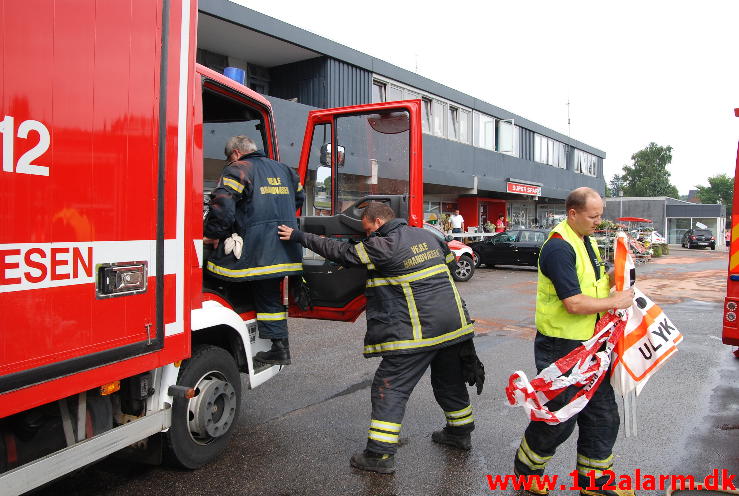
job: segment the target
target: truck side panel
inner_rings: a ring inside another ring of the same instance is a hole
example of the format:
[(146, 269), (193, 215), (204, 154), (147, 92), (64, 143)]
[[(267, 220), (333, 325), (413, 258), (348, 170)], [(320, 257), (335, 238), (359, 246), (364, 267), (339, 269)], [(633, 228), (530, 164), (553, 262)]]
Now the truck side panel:
[[(188, 100), (194, 57), (195, 6), (187, 0), (73, 1), (56, 2), (3, 0), (0, 4), (1, 73), (0, 78), (0, 142), (2, 146), (0, 238), (0, 417), (187, 357), (189, 347), (184, 261), (194, 249), (185, 242), (185, 201)], [(114, 264), (128, 264), (136, 270), (120, 269), (129, 282), (145, 273), (146, 288), (115, 296), (103, 294)]]

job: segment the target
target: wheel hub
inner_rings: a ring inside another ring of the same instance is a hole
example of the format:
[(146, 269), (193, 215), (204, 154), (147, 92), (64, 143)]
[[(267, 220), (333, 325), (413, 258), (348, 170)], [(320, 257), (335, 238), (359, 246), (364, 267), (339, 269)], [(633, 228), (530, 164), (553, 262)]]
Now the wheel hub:
[(464, 261), (458, 263), (456, 272), (459, 277), (465, 277), (470, 273), (471, 269), (468, 262)]
[(189, 402), (189, 427), (193, 436), (201, 439), (206, 438), (217, 438), (227, 433), (236, 413), (236, 394), (232, 385), (226, 381), (211, 377), (202, 380), (197, 386), (199, 394)]

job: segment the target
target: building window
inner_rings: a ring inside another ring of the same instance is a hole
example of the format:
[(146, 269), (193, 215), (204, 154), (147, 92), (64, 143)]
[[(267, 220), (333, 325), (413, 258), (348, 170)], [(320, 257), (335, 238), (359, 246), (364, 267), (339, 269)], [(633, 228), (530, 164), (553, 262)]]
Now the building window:
[[(428, 94), (399, 82), (388, 79), (377, 74), (373, 79), (372, 95), (373, 103), (406, 100), (422, 100), (422, 129), (424, 133), (465, 143), (471, 144), (474, 129), (472, 119), (472, 109), (467, 109), (456, 103)], [(488, 130), (488, 141), (494, 141), (494, 132)], [(490, 149), (495, 149), (493, 144)]]
[(403, 89), (397, 86), (390, 84), (387, 88), (387, 101), (391, 102), (396, 101), (403, 100)]
[(554, 166), (560, 168), (566, 168), (566, 145), (563, 143), (541, 135), (535, 134), (534, 141), (534, 161)]
[(516, 148), (518, 143), (516, 136), (517, 129), (514, 124), (513, 119), (497, 120), (498, 142), (497, 151), (516, 156), (518, 155)]
[(421, 97), (420, 93), (406, 89), (404, 92), (404, 99), (409, 100), (416, 100), (421, 98)]
[(495, 121), (493, 117), (474, 111), (473, 114), (473, 145), (482, 148), (490, 150), (495, 150)]
[(459, 128), (460, 121), (459, 120), (459, 109), (450, 105), (449, 109), (448, 132), (448, 138), (452, 140), (459, 141), (460, 137)]
[(444, 127), (445, 104), (438, 100), (433, 100), (432, 120), (433, 124), (433, 135), (440, 137), (445, 137)]
[(386, 87), (385, 83), (379, 82), (381, 81), (374, 80), (372, 90), (372, 103), (381, 103), (386, 101)]
[(576, 149), (574, 156), (574, 168), (575, 172), (595, 177), (597, 174), (597, 157), (591, 154)]
[(422, 114), (422, 128), (423, 132), (431, 134), (432, 109), (432, 100), (424, 97), (422, 100)]
[(471, 131), (471, 112), (460, 108), (459, 113), (459, 141), (460, 141), (466, 144), (470, 144)]

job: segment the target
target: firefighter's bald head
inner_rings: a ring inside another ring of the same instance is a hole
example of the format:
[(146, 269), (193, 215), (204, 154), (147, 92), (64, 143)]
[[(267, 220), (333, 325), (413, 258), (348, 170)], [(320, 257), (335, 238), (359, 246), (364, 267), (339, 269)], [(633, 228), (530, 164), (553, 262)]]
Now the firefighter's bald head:
[(393, 211), (387, 204), (380, 202), (369, 202), (367, 206), (364, 209), (362, 216), (362, 224), (367, 236), (374, 232), (387, 222), (396, 217)]

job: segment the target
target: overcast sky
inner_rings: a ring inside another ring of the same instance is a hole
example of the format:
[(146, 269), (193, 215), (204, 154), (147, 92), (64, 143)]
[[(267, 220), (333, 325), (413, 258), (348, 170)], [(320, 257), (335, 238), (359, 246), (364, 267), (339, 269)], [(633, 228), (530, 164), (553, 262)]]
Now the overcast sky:
[(739, 2), (734, 0), (685, 1), (627, 0), (607, 2), (587, 0), (511, 1), (405, 1), (385, 2), (235, 0), (248, 7), (439, 82), (567, 135), (567, 104), (570, 100), (570, 136), (606, 152), (605, 175), (607, 180), (632, 160), (630, 155), (652, 142), (673, 147), (673, 160), (669, 168), (671, 179), (682, 195), (714, 174), (734, 175), (739, 123), (732, 110), (739, 105), (739, 42), (736, 25), (739, 16)]

